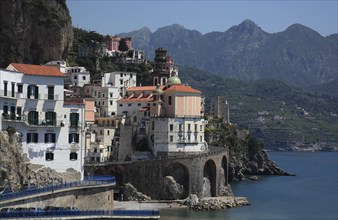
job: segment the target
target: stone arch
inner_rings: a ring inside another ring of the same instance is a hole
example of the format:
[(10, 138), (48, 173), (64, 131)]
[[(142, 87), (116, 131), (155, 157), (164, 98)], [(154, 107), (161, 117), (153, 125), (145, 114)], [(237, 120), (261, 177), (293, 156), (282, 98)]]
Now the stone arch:
[(116, 180), (117, 186), (123, 186), (125, 182), (125, 175), (127, 171), (126, 171), (124, 167), (120, 166), (115, 166), (108, 170), (109, 175), (115, 176)]
[(210, 159), (205, 163), (203, 171), (203, 195), (204, 197), (209, 196), (217, 196), (216, 189), (216, 165), (214, 161)]
[(219, 186), (227, 186), (228, 184), (228, 161), (226, 156), (223, 156), (221, 166), (221, 177), (220, 175), (221, 185)]
[[(168, 186), (164, 185), (165, 189), (164, 196), (167, 199), (181, 199), (186, 198), (189, 194), (189, 171), (187, 167), (187, 166), (177, 162), (173, 162), (175, 163), (172, 163), (168, 166), (167, 167), (164, 173), (164, 178), (171, 176), (176, 183), (177, 183), (176, 188), (180, 188), (180, 186), (183, 186), (182, 192), (176, 194), (170, 191)], [(166, 180), (163, 181), (166, 182)]]

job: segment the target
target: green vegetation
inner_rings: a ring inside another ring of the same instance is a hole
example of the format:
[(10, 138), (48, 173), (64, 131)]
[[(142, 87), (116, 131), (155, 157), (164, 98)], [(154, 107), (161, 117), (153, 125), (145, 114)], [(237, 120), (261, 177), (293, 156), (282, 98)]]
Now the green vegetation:
[(283, 146), (291, 142), (302, 142), (312, 144), (320, 142), (329, 142), (336, 143), (338, 139), (338, 127), (337, 120), (338, 102), (337, 98), (328, 95), (311, 93), (303, 89), (291, 87), (285, 84), (275, 80), (262, 80), (250, 82), (243, 82), (232, 79), (228, 79), (188, 67), (184, 67), (180, 69), (180, 77), (182, 81), (202, 91), (206, 99), (206, 109), (208, 109), (211, 97), (220, 96), (226, 96), (230, 105), (230, 122), (237, 124), (241, 127), (248, 129), (251, 133), (265, 144), (269, 148), (277, 148)]

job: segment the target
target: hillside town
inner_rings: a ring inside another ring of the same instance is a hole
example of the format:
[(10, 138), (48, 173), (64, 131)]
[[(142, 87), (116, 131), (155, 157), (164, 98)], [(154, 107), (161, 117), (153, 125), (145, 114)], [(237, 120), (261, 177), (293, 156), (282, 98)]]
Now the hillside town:
[[(1, 118), (0, 123), (1, 130), (5, 130), (19, 133), (22, 150), (31, 163), (50, 167), (58, 172), (67, 172), (70, 168), (77, 171), (76, 179), (83, 179), (85, 174), (84, 164), (97, 164), (109, 162), (148, 160), (157, 158), (191, 154), (198, 155), (209, 151), (204, 132), (208, 122), (204, 117), (204, 99), (202, 92), (183, 83), (179, 78), (179, 69), (165, 49), (159, 48), (155, 51), (154, 66), (151, 76), (152, 86), (136, 86), (137, 73), (122, 71), (103, 73), (101, 80), (91, 80), (91, 75), (85, 67), (77, 66), (69, 67), (65, 60), (50, 61), (43, 65), (12, 63), (5, 69), (0, 69), (0, 88), (1, 92), (0, 107)], [(216, 97), (213, 101), (211, 115), (222, 118), (225, 122), (229, 122), (229, 110), (227, 102), (223, 97)], [(110, 51), (118, 51), (116, 37), (107, 37), (110, 42), (108, 47)], [(130, 46), (131, 42), (127, 41), (126, 45)]]

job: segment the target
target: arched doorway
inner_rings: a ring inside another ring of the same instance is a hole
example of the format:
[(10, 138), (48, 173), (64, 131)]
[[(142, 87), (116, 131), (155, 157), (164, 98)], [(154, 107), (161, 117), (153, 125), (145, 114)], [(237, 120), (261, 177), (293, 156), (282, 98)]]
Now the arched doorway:
[[(164, 173), (164, 185), (165, 189), (164, 196), (167, 199), (181, 199), (186, 198), (189, 194), (189, 173), (188, 168), (184, 165), (180, 163), (171, 163), (166, 169)], [(172, 186), (176, 186), (174, 188), (179, 190), (175, 191), (174, 192)]]
[(212, 160), (208, 160), (205, 164), (203, 174), (203, 195), (204, 197), (208, 197), (213, 196), (213, 197), (217, 195), (216, 190), (216, 166), (214, 161)]
[(220, 186), (227, 186), (228, 184), (228, 164), (226, 156), (223, 156), (222, 160), (221, 169), (220, 184)]

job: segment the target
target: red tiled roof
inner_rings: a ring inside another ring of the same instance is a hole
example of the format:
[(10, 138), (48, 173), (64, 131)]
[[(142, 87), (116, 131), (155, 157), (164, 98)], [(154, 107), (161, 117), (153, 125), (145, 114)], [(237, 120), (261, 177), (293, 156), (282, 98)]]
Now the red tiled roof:
[[(136, 91), (152, 91), (156, 89), (156, 86), (140, 86), (136, 87), (130, 87), (126, 90), (129, 92)], [(160, 86), (161, 89), (165, 88), (163, 87), (165, 86)]]
[(167, 92), (165, 91), (170, 91), (183, 92), (190, 93), (197, 93), (201, 94), (202, 92), (198, 90), (194, 89), (189, 86), (181, 85), (173, 85), (171, 86), (165, 90), (163, 91)]
[(61, 72), (55, 67), (51, 66), (47, 66), (37, 65), (27, 64), (11, 63), (10, 65), (14, 67), (18, 72), (21, 72), (28, 75), (38, 75), (45, 76), (62, 77), (65, 75)]
[(144, 98), (139, 98), (135, 97), (137, 98), (129, 98), (131, 99), (126, 98), (117, 100), (117, 102), (128, 102), (126, 103), (131, 102), (141, 102), (152, 101), (152, 98), (150, 98), (150, 99), (146, 97)]

